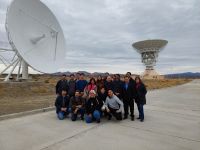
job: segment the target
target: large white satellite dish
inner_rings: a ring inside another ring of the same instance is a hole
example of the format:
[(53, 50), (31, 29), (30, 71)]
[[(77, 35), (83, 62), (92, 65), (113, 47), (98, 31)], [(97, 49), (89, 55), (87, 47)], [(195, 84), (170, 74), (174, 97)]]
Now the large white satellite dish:
[(8, 36), (8, 40), (14, 51), (16, 51), (18, 57), (19, 57), (17, 61), (12, 64), (15, 67), (22, 64), (22, 76), (24, 73), (24, 78), (27, 78), (28, 70), (28, 65), (38, 71), (47, 73), (51, 73), (55, 72), (64, 67), (65, 51), (65, 41), (63, 32), (56, 18), (49, 8), (39, 0), (13, 0), (9, 7), (7, 12), (6, 23), (6, 29)]

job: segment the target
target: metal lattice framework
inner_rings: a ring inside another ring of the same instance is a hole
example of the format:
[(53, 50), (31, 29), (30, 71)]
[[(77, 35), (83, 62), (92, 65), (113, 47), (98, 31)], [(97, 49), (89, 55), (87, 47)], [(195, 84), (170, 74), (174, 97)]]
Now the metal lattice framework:
[(154, 40), (149, 40), (141, 41), (137, 42), (132, 45), (137, 51), (137, 52), (141, 54), (142, 62), (143, 63), (145, 64), (147, 70), (151, 70), (155, 69), (153, 68), (156, 64), (158, 56), (158, 54), (164, 47), (165, 46), (167, 45), (168, 41), (164, 40), (156, 39)]

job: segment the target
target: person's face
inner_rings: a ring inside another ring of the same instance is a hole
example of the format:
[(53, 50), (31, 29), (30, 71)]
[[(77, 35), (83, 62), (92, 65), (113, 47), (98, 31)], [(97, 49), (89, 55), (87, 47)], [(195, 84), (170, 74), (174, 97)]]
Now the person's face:
[(66, 96), (67, 94), (67, 92), (63, 90), (62, 92), (62, 96)]
[(127, 83), (129, 82), (129, 78), (127, 77), (125, 77), (124, 82)]
[(95, 96), (95, 94), (94, 93), (90, 93), (89, 97), (90, 96), (92, 98), (96, 97)]
[(108, 92), (108, 96), (111, 97), (113, 96), (113, 93), (110, 89)]
[(136, 83), (140, 83), (140, 81), (137, 77), (136, 79)]
[(80, 78), (80, 74), (76, 74), (76, 78), (79, 79)]
[(120, 78), (117, 74), (116, 79), (119, 80), (120, 80)]
[(74, 76), (70, 76), (70, 79), (73, 80), (74, 80)]
[(114, 81), (116, 79), (116, 75), (114, 75), (113, 78)]
[(75, 96), (78, 97), (79, 97), (80, 93), (79, 95), (79, 92), (75, 92)]
[(84, 76), (82, 75), (80, 75), (80, 80), (83, 80), (84, 78)]
[(109, 82), (113, 81), (112, 80), (112, 79), (109, 75), (107, 78), (108, 83)]
[(91, 80), (91, 84), (94, 84), (95, 83), (94, 80)]
[(105, 93), (105, 89), (103, 88), (100, 90), (103, 95)]
[(101, 76), (98, 76), (98, 80), (101, 80)]
[(62, 76), (61, 79), (64, 80), (66, 79), (66, 76)]
[(130, 73), (125, 74), (129, 77), (131, 76)]

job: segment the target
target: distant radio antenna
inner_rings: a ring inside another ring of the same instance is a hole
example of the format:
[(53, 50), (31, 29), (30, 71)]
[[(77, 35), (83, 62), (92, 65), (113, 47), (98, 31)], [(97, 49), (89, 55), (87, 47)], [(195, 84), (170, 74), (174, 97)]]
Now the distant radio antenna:
[(158, 74), (154, 69), (154, 67), (156, 64), (159, 52), (167, 45), (168, 41), (164, 40), (156, 39), (154, 40), (149, 40), (141, 41), (137, 42), (132, 45), (136, 50), (137, 52), (141, 54), (142, 64), (143, 62), (146, 67), (146, 69), (143, 75), (146, 76), (157, 76)]
[(18, 58), (12, 61), (12, 63), (3, 70), (0, 74), (2, 74), (10, 68), (12, 67), (11, 71), (5, 79), (7, 82), (17, 65), (18, 67), (19, 65), (18, 78), (22, 68), (22, 79), (28, 79), (28, 66), (29, 66), (36, 70), (40, 72), (48, 73), (52, 73), (60, 70), (58, 69), (64, 67), (65, 53), (65, 40), (63, 32), (59, 23), (54, 15), (47, 6), (43, 4), (40, 0), (13, 0), (9, 7), (7, 11), (6, 21), (5, 25), (9, 42), (13, 50), (17, 54)]

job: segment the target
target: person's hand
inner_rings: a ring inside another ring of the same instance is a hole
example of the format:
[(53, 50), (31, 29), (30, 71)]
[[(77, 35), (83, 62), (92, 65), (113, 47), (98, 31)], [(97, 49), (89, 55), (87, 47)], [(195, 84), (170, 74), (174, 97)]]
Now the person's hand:
[(120, 113), (121, 111), (121, 109), (119, 109), (115, 112)]
[(61, 111), (62, 111), (66, 112), (67, 108), (63, 108), (62, 106)]
[(92, 114), (89, 114), (89, 117), (92, 117)]
[(76, 114), (77, 114), (78, 108), (76, 108), (74, 112)]
[(109, 114), (110, 112), (110, 111), (107, 107), (106, 110)]

